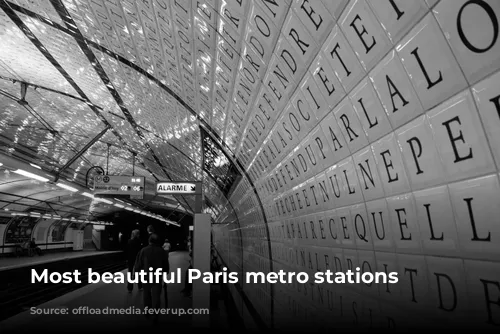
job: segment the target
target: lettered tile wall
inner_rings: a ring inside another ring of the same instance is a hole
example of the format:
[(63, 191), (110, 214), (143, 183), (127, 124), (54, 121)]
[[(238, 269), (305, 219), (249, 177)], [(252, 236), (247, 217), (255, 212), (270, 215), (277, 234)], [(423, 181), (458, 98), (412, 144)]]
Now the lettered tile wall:
[[(254, 142), (261, 150), (245, 164), (257, 187), (267, 214), (274, 268), (312, 274), (326, 269), (399, 272), (400, 281), (396, 284), (327, 285), (276, 284), (274, 297), (277, 327), (287, 328), (289, 319), (314, 319), (313, 315), (330, 314), (339, 326), (391, 327), (409, 325), (408, 312), (422, 316), (412, 324), (418, 326), (422, 319), (439, 319), (464, 324), (471, 321), (486, 328), (500, 322), (498, 300), (500, 275), (500, 189), (498, 165), (500, 161), (500, 2), (494, 0), (473, 2), (448, 0), (434, 1), (298, 1), (292, 2), (285, 15), (279, 38), (285, 41), (276, 48), (264, 81), (271, 96), (280, 82), (294, 86), (280, 91), (291, 96), (277, 112), (272, 134)], [(258, 119), (256, 110), (249, 117), (247, 129)], [(287, 70), (286, 76), (270, 69), (275, 65)], [(255, 1), (267, 9), (270, 2)], [(247, 139), (242, 137), (242, 153)]]

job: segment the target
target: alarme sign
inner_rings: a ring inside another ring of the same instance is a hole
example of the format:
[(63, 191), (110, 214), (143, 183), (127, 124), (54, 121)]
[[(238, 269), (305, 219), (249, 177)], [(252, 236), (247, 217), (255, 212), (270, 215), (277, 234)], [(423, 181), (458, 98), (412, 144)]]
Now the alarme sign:
[(201, 194), (201, 182), (157, 182), (156, 187), (156, 193), (159, 194)]

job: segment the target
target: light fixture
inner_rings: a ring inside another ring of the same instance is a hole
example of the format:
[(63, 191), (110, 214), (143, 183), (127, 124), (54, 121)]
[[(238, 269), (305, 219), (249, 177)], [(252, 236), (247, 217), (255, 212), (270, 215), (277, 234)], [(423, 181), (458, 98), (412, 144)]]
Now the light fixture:
[(3, 166), (3, 163), (0, 162), (0, 166)]
[(93, 199), (94, 197), (95, 196), (86, 192), (83, 192), (82, 195)]
[(38, 180), (43, 182), (47, 182), (50, 180), (48, 179), (35, 174), (25, 171), (21, 169), (17, 169), (16, 171), (12, 171), (15, 173), (20, 175)]
[(130, 211), (134, 211), (135, 210), (131, 207), (125, 207), (125, 209)]
[(38, 169), (43, 169), (41, 167), (35, 164), (31, 163), (30, 164), (31, 166)]
[(79, 190), (75, 188), (67, 185), (66, 184), (58, 183), (56, 185), (61, 188), (74, 192), (76, 192)]
[(114, 206), (118, 207), (119, 208), (124, 208), (124, 206), (120, 204), (115, 203)]
[(102, 198), (96, 198), (94, 199), (100, 202), (102, 202), (108, 204), (113, 204), (113, 202)]

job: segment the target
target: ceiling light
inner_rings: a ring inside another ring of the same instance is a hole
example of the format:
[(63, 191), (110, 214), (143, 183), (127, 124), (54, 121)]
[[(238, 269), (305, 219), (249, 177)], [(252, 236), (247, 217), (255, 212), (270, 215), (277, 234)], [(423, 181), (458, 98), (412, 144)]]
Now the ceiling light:
[(3, 166), (3, 163), (0, 162), (0, 166)]
[(96, 200), (107, 204), (113, 204), (113, 202), (105, 199), (100, 198), (96, 198)]
[(124, 206), (120, 204), (116, 204), (116, 203), (113, 205), (119, 208), (124, 208)]
[(125, 209), (130, 211), (134, 211), (134, 209), (130, 207), (125, 207)]
[(12, 171), (15, 173), (20, 175), (38, 180), (43, 182), (47, 182), (50, 180), (48, 179), (35, 174), (25, 171), (21, 169), (17, 169), (16, 171)]
[(79, 191), (75, 188), (61, 183), (59, 183), (55, 184), (61, 188), (74, 192), (75, 192)]
[(83, 192), (82, 195), (93, 199), (94, 197), (95, 196), (86, 192)]
[(31, 163), (30, 164), (31, 166), (38, 169), (43, 169), (41, 167), (35, 164)]
[(30, 212), (30, 215), (35, 216), (40, 216), (42, 215), (38, 212)]

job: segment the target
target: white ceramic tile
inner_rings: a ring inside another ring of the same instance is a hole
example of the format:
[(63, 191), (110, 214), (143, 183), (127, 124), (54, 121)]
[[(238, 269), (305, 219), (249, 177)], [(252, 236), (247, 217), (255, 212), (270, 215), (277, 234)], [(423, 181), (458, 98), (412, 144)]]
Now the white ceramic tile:
[(317, 119), (322, 119), (330, 110), (327, 102), (324, 98), (318, 86), (313, 78), (311, 74), (307, 73), (299, 88), (302, 92), (303, 96), (305, 97), (309, 104), (309, 109), (313, 111)]
[(307, 168), (307, 175), (312, 176), (316, 175), (320, 170), (324, 169), (324, 166), (320, 165), (320, 161), (316, 149), (317, 145), (311, 133), (306, 138), (303, 145), (304, 150), (302, 154)]
[(263, 0), (254, 1), (254, 3), (258, 4), (262, 9), (267, 16), (277, 27), (281, 27), (286, 17), (291, 1), (288, 0), (284, 1), (278, 1), (271, 3), (269, 3)]
[(498, 224), (498, 217), (500, 217), (500, 188), (497, 175), (491, 175), (483, 177), (460, 182), (449, 185), (450, 196), (455, 214), (459, 241), (463, 256), (469, 258), (496, 260), (500, 259), (500, 239), (496, 236), (500, 235), (500, 224)]
[(299, 89), (295, 93), (292, 97), (290, 107), (287, 106), (284, 113), (285, 122), (289, 123), (288, 124), (288, 131), (297, 133), (299, 139), (303, 139), (307, 134), (313, 128), (317, 121), (316, 115), (314, 111), (310, 106), (306, 97), (303, 91)]
[(426, 259), (428, 270), (430, 297), (431, 301), (430, 308), (432, 315), (442, 320), (440, 328), (450, 326), (444, 322), (453, 321), (455, 325), (463, 324), (464, 325), (468, 324), (468, 299), (464, 266), (462, 259), (452, 258), (445, 258), (429, 256)]
[(313, 77), (323, 96), (328, 103), (328, 110), (333, 109), (342, 99), (345, 95), (344, 89), (333, 70), (329, 64), (326, 60), (322, 52), (321, 51), (311, 65), (310, 71)]
[(372, 238), (365, 203), (351, 206), (350, 211), (352, 222), (352, 229), (354, 233), (354, 237), (357, 249), (364, 249), (373, 250), (373, 242)]
[(284, 23), (282, 30), (282, 34), (287, 38), (290, 44), (294, 49), (297, 54), (301, 57), (302, 64), (306, 64), (317, 50), (317, 44), (311, 35), (304, 26), (301, 22), (297, 15), (294, 11), (289, 11), (287, 18)]
[(500, 129), (500, 71), (472, 87), (472, 90), (486, 134), (496, 162), (498, 167), (500, 164), (500, 132), (497, 130)]
[(326, 59), (333, 69), (344, 88), (346, 92), (349, 92), (360, 80), (366, 72), (361, 65), (351, 47), (337, 25), (335, 25), (326, 41), (322, 49)]
[(438, 255), (459, 256), (458, 238), (454, 215), (450, 200), (447, 186), (441, 186), (439, 187), (422, 190), (414, 193), (416, 208), (420, 231), (422, 239), (423, 252), (428, 255)]
[[(327, 241), (326, 246), (331, 247), (342, 247), (342, 239), (339, 234), (339, 220), (338, 215), (336, 210), (325, 211), (325, 217), (326, 233)], [(332, 266), (334, 265), (333, 261), (334, 260), (330, 261)]]
[[(338, 236), (344, 248), (354, 248), (355, 244), (355, 239), (354, 232), (352, 227), (350, 211), (349, 207), (338, 208), (336, 213), (338, 218), (336, 223)], [(346, 255), (344, 252), (344, 256)]]
[(495, 331), (498, 323), (500, 323), (500, 314), (495, 311), (499, 308), (495, 303), (498, 299), (500, 280), (500, 263), (470, 260), (465, 260), (464, 263), (467, 280), (467, 285), (469, 296), (469, 302), (470, 306), (469, 310), (468, 319), (470, 319), (470, 324), (479, 330), (488, 331)]
[(369, 146), (362, 149), (353, 155), (354, 162), (364, 200), (369, 201), (375, 199), (384, 197), (384, 192), (381, 180), (379, 174), (376, 161), (373, 155), (372, 148)]
[(388, 251), (394, 251), (394, 234), (391, 226), (389, 210), (385, 199), (379, 199), (371, 202), (366, 202), (367, 213), (372, 237), (375, 250)]
[[(270, 94), (274, 99), (280, 103), (286, 102), (295, 85), (293, 81), (293, 76), (287, 67), (287, 64), (280, 58), (275, 55), (271, 58), (269, 65), (269, 70), (263, 81)], [(244, 104), (248, 104), (252, 101), (242, 101), (246, 103)], [(235, 92), (237, 91), (235, 88)]]
[(308, 30), (311, 36), (319, 43), (323, 42), (325, 38), (335, 21), (322, 2), (318, 1), (296, 0), (293, 5), (298, 17)]
[[(282, 35), (279, 37), (275, 47), (274, 54), (279, 56), (286, 64), (288, 68), (293, 74), (293, 78), (294, 82), (298, 81), (307, 70), (304, 62), (301, 56), (295, 49), (292, 45), (290, 41)], [(269, 59), (263, 59), (264, 63), (268, 64)], [(257, 47), (254, 47), (257, 53), (262, 52), (262, 49), (260, 52)]]
[(472, 97), (468, 89), (452, 99), (430, 111), (428, 114), (434, 137), (443, 164), (450, 181), (471, 177), (495, 171), (495, 167), (491, 153)]
[(391, 131), (391, 126), (384, 110), (371, 82), (368, 78), (364, 78), (360, 83), (353, 91), (350, 95), (351, 102), (366, 133), (370, 142), (377, 140)]
[[(358, 250), (359, 266), (360, 270), (358, 271), (361, 273), (370, 273), (374, 275), (378, 270), (375, 258), (374, 252), (366, 250)], [(360, 284), (361, 291), (365, 296), (373, 298), (379, 298), (379, 288), (384, 283), (377, 283), (374, 281), (370, 283), (364, 283)], [(370, 298), (362, 298), (367, 300)]]
[(337, 162), (349, 156), (350, 152), (341, 130), (338, 125), (337, 121), (332, 111), (320, 122), (321, 129), (322, 128), (328, 143), (330, 147), (333, 154), (333, 161)]
[(344, 137), (348, 145), (350, 152), (355, 152), (364, 147), (368, 145), (368, 141), (366, 135), (356, 114), (350, 100), (346, 97), (333, 111), (333, 112)]
[(338, 167), (336, 171), (337, 179), (338, 177), (341, 181), (342, 186), (341, 191), (341, 196), (337, 202), (339, 206), (351, 205), (359, 203), (363, 201), (363, 196), (359, 184), (352, 156), (338, 163)]
[[(389, 275), (389, 273), (399, 273), (398, 259), (395, 253), (383, 252), (375, 252), (376, 261), (377, 265), (377, 269), (379, 272), (383, 272)], [(386, 284), (381, 284), (379, 289), (380, 293), (380, 298), (391, 303), (400, 302), (401, 300), (401, 284), (398, 284), (401, 278), (398, 274), (398, 283), (396, 284), (384, 283)]]
[(433, 139), (433, 134), (427, 116), (421, 116), (396, 131), (398, 141), (403, 153), (406, 169), (413, 190), (417, 190), (443, 183), (446, 179), (446, 175), (441, 161), (440, 156)]
[(373, 10), (392, 43), (397, 43), (414, 25), (428, 10), (427, 6), (423, 0), (406, 1), (404, 0), (395, 0), (393, 1), (369, 2)]
[(311, 140), (311, 145), (313, 148), (315, 153), (314, 153), (318, 166), (318, 172), (324, 169), (325, 166), (330, 166), (333, 162), (333, 155), (329, 146), (326, 138), (322, 129), (318, 125), (315, 129), (313, 129), (310, 136)]
[(326, 174), (323, 172), (316, 175), (316, 183), (315, 190), (317, 199), (320, 204), (320, 211), (324, 211), (329, 210), (331, 205), (333, 202), (333, 195), (331, 191), (331, 188), (328, 183), (330, 181), (326, 178)]
[(422, 313), (429, 306), (431, 301), (429, 292), (429, 282), (430, 278), (427, 273), (427, 264), (423, 255), (411, 255), (397, 254), (399, 274), (398, 276), (399, 282), (394, 285), (399, 285), (401, 289), (401, 300), (403, 305), (414, 310), (417, 309)]
[(432, 13), (428, 13), (408, 34), (400, 43), (397, 47), (397, 51), (423, 105), (425, 110), (430, 109), (466, 87), (467, 84), (439, 26)]
[(372, 144), (374, 154), (386, 196), (393, 195), (411, 190), (404, 166), (400, 148), (398, 144), (394, 133), (390, 133), (390, 134), (378, 141)]
[(400, 126), (423, 112), (422, 106), (401, 62), (397, 53), (393, 50), (370, 72), (370, 77), (392, 125), (394, 129)]
[(433, 9), (435, 16), (439, 23), (455, 55), (469, 82), (474, 83), (500, 68), (500, 43), (498, 39), (499, 28), (498, 21), (500, 17), (500, 2), (495, 0), (471, 2), (464, 0), (443, 0), (437, 5)]
[(339, 24), (346, 38), (349, 42), (364, 68), (368, 71), (379, 61), (390, 48), (390, 43), (380, 24), (371, 9), (366, 0), (352, 0), (339, 20)]
[(418, 219), (416, 213), (413, 195), (410, 193), (393, 197), (387, 198), (388, 205), (396, 249), (400, 252), (419, 254), (422, 252), (421, 245), (421, 238), (418, 226)]

